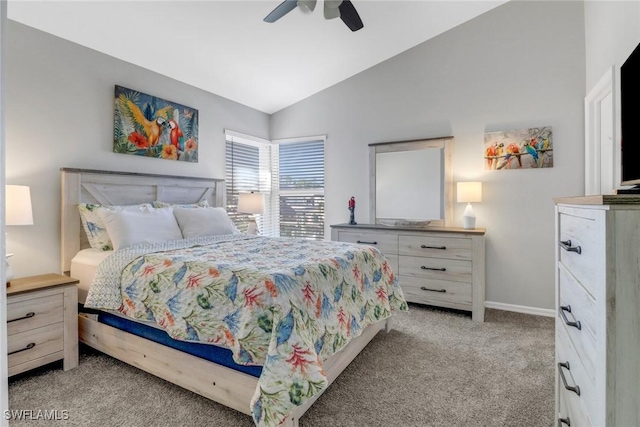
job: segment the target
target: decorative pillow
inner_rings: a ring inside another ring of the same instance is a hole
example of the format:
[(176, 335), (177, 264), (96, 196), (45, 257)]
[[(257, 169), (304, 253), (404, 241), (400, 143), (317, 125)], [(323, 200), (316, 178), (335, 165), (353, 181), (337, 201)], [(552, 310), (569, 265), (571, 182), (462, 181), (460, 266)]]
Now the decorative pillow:
[(211, 207), (206, 199), (199, 202), (192, 204), (173, 204), (165, 202), (159, 201), (153, 201), (153, 208), (166, 208), (170, 207), (177, 208), (196, 208)]
[(174, 208), (173, 212), (177, 220), (183, 236), (185, 238), (231, 234), (240, 234), (240, 232), (230, 218), (224, 208), (210, 208), (191, 209), (187, 208)]
[(158, 243), (166, 241), (177, 240), (182, 239), (182, 234), (175, 217), (174, 217), (172, 208), (168, 208), (158, 209), (151, 208), (141, 211), (111, 210), (99, 210), (98, 214), (104, 223), (115, 250), (143, 243)]
[(116, 205), (112, 206), (108, 205), (82, 203), (77, 205), (81, 217), (81, 221), (91, 247), (96, 249), (100, 249), (105, 251), (113, 249), (113, 246), (103, 222), (98, 215), (99, 210), (110, 210), (112, 211), (119, 210), (140, 211), (151, 208), (151, 204), (147, 203), (138, 205)]

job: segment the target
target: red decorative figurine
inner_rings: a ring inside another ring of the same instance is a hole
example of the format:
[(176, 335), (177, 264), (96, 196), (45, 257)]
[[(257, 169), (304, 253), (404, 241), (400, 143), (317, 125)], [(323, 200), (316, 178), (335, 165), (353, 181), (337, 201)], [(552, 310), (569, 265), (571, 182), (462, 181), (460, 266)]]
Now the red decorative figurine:
[(348, 208), (350, 211), (350, 219), (349, 224), (352, 225), (357, 225), (357, 223), (355, 220), (355, 213), (354, 215), (355, 209), (355, 199), (352, 195), (348, 203)]

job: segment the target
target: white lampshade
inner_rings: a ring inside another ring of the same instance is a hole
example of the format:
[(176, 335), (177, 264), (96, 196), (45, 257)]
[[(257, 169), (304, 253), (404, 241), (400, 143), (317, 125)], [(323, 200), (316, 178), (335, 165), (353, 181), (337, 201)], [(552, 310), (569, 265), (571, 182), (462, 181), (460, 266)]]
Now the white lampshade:
[(468, 202), (482, 202), (482, 182), (457, 182), (457, 203)]
[(15, 225), (34, 225), (33, 219), (30, 189), (28, 186), (12, 185), (6, 185), (5, 190), (6, 200), (5, 204), (6, 210), (6, 225), (12, 226)]
[(255, 214), (262, 214), (264, 211), (264, 194), (258, 193), (250, 192), (252, 193), (240, 193), (238, 197), (238, 206), (237, 211), (238, 213)]
[(298, 0), (297, 3), (298, 8), (303, 12), (303, 13), (308, 14), (312, 13), (315, 8), (317, 1), (318, 0)]

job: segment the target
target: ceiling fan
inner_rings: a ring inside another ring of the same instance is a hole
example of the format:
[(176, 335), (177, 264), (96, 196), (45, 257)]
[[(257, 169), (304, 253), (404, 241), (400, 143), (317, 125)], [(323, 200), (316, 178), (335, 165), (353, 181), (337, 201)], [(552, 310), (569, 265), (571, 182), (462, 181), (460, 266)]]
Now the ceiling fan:
[[(350, 0), (324, 0), (324, 15), (325, 19), (333, 19), (339, 17), (348, 27), (353, 32), (360, 30), (364, 26), (358, 13)], [(315, 8), (317, 0), (285, 0), (263, 19), (264, 21), (271, 23), (275, 22), (297, 7), (305, 13), (311, 13)]]

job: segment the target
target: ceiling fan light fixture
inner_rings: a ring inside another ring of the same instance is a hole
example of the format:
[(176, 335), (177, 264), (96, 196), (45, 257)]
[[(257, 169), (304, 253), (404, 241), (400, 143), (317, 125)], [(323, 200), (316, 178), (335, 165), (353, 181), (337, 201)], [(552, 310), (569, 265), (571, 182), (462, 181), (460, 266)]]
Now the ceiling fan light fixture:
[(328, 20), (333, 19), (340, 17), (340, 13), (339, 6), (342, 1), (330, 0), (325, 0), (324, 5), (324, 18)]
[(312, 13), (314, 10), (316, 6), (317, 0), (298, 0), (297, 3), (298, 7), (303, 13), (308, 14)]

